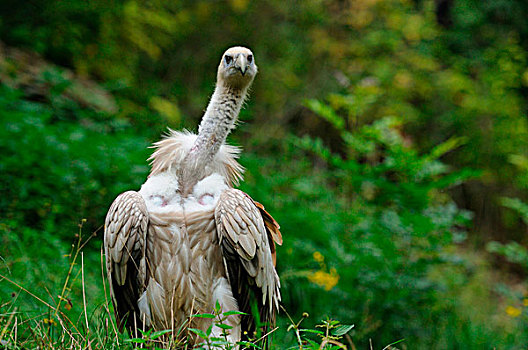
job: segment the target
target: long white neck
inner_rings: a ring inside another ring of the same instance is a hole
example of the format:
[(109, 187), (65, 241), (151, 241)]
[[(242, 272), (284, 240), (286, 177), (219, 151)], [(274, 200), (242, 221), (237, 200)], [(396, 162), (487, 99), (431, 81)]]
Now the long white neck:
[(241, 108), (247, 93), (247, 87), (241, 88), (235, 88), (219, 83), (216, 87), (209, 104), (200, 124), (198, 137), (182, 163), (179, 180), (181, 193), (183, 197), (187, 196), (192, 190), (195, 184), (205, 176), (205, 168), (213, 159), (216, 154), (224, 143), (230, 131), (234, 129)]

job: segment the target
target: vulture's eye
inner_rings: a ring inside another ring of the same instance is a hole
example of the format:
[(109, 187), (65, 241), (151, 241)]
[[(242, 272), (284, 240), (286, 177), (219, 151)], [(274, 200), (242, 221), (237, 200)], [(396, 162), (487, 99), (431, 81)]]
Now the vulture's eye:
[(229, 55), (225, 55), (225, 62), (228, 66), (233, 60), (233, 57)]
[(253, 59), (253, 56), (252, 55), (248, 55), (247, 59), (249, 63), (252, 63)]

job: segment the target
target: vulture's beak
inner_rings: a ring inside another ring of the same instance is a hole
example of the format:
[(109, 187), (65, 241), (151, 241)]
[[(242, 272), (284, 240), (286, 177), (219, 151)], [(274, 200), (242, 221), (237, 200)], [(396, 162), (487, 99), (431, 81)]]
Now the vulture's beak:
[(248, 64), (246, 57), (242, 54), (238, 54), (240, 55), (237, 55), (235, 63), (235, 68), (239, 70), (243, 76), (244, 76), (247, 70)]

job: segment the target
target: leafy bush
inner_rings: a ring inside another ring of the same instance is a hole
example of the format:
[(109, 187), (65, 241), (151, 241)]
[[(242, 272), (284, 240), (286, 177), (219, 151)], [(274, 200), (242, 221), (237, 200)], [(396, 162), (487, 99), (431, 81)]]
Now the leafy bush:
[[(513, 238), (520, 227), (514, 222), (505, 220), (505, 210), (489, 199), (502, 195), (521, 194), (511, 179), (519, 175), (518, 170), (505, 160), (511, 154), (523, 153), (528, 147), (528, 124), (525, 117), (527, 76), (526, 69), (526, 39), (517, 31), (526, 26), (520, 24), (513, 30), (507, 18), (515, 18), (528, 9), (522, 1), (499, 1), (493, 4), (469, 0), (441, 2), (450, 26), (443, 27), (437, 22), (436, 1), (357, 1), (331, 6), (321, 13), (321, 24), (310, 28), (309, 34), (315, 57), (333, 68), (333, 75), (340, 86), (333, 86), (326, 98), (328, 106), (344, 116), (341, 123), (351, 129), (367, 124), (390, 115), (395, 115), (403, 121), (402, 134), (413, 141), (417, 150), (424, 153), (451, 137), (464, 139), (465, 147), (444, 157), (443, 162), (458, 168), (469, 167), (482, 170), (483, 176), (453, 190), (457, 203), (474, 212), (481, 236), (509, 235)], [(296, 120), (294, 125), (321, 137), (334, 151), (348, 152), (350, 148), (337, 142), (335, 133), (324, 124), (306, 116), (306, 112), (302, 114), (306, 123)], [(513, 7), (518, 13), (501, 9)]]
[[(387, 117), (349, 132), (339, 113), (319, 101), (309, 101), (308, 105), (338, 129), (346, 149), (345, 154), (334, 154), (318, 139), (292, 137), (280, 151), (281, 157), (263, 160), (246, 156), (243, 161), (250, 169), (244, 186), (247, 191), (264, 203), (282, 225), (285, 241), (279, 265), (285, 303), (288, 310), (297, 314), (309, 309), (316, 319), (328, 315), (356, 325), (351, 337), (362, 346), (367, 346), (368, 338), (375, 339), (377, 344), (386, 344), (405, 337), (407, 343), (432, 348), (452, 348), (463, 342), (467, 348), (478, 348), (484, 344), (500, 344), (507, 340), (499, 333), (505, 330), (499, 322), (488, 325), (488, 319), (460, 313), (456, 308), (469, 308), (469, 304), (460, 304), (456, 292), (482, 298), (493, 309), (497, 305), (487, 287), (479, 283), (487, 278), (485, 265), (476, 265), (465, 259), (455, 247), (465, 239), (465, 229), (472, 218), (469, 212), (458, 209), (446, 190), (479, 173), (469, 170), (454, 171), (440, 161), (440, 157), (460, 146), (462, 139), (450, 139), (424, 154), (419, 154), (401, 132), (401, 123), (396, 117)], [(442, 335), (451, 332), (453, 337), (444, 339)], [(481, 271), (474, 277), (467, 271)], [(444, 299), (447, 293), (454, 293), (450, 299)], [(476, 336), (479, 326), (483, 335)]]
[(29, 227), (42, 228), (68, 238), (80, 218), (89, 218), (88, 229), (94, 230), (100, 227), (109, 204), (118, 193), (127, 189), (139, 187), (148, 170), (146, 160), (148, 153), (146, 139), (132, 133), (126, 122), (88, 109), (84, 109), (70, 101), (65, 105), (44, 104), (25, 100), (20, 90), (14, 90), (0, 84), (0, 109), (2, 116), (0, 123), (0, 151), (3, 155), (0, 161), (0, 177), (4, 193), (0, 199), (0, 209), (3, 219), (10, 219)]
[[(491, 241), (486, 246), (488, 252), (495, 254), (503, 258), (511, 265), (517, 268), (519, 267), (524, 274), (524, 285), (526, 285), (526, 273), (528, 273), (528, 249), (523, 245), (515, 241), (511, 241), (507, 243), (503, 243), (495, 241)], [(514, 318), (518, 318), (519, 322), (526, 331), (528, 328), (528, 293), (516, 289), (502, 288), (498, 291), (509, 303), (506, 309), (506, 313)], [(519, 219), (523, 222), (525, 226), (528, 225), (528, 204), (517, 198), (504, 197), (499, 201), (503, 206), (510, 209), (513, 213), (514, 217)], [(510, 157), (510, 160), (520, 169), (521, 173), (517, 179), (519, 187), (524, 189), (528, 189), (528, 184), (526, 180), (528, 177), (528, 159), (522, 155), (515, 155)], [(520, 238), (522, 242), (526, 242), (525, 236)]]
[[(162, 0), (148, 4), (135, 0), (120, 2), (93, 1), (88, 5), (81, 1), (72, 1), (66, 6), (59, 0), (36, 0), (29, 7), (21, 2), (7, 1), (0, 5), (0, 38), (12, 45), (28, 47), (84, 76), (94, 76), (103, 81), (108, 88), (119, 92), (122, 114), (150, 127), (154, 124), (146, 111), (157, 112), (165, 116), (163, 123), (194, 128), (211, 92), (214, 81), (214, 70), (221, 52), (231, 44), (245, 44), (253, 48), (262, 71), (255, 83), (254, 90), (259, 102), (251, 101), (251, 112), (243, 111), (243, 117), (256, 120), (250, 127), (253, 139), (280, 139), (293, 130), (306, 130), (321, 137), (335, 150), (341, 146), (332, 143), (334, 133), (302, 109), (300, 101), (307, 97), (318, 97), (330, 93), (328, 100), (332, 107), (347, 114), (346, 125), (364, 125), (389, 115), (396, 115), (405, 120), (405, 131), (412, 138), (421, 153), (451, 137), (464, 137), (467, 145), (463, 150), (446, 156), (443, 162), (460, 168), (469, 167), (483, 170), (483, 178), (465, 184), (456, 193), (457, 202), (476, 212), (477, 227), (493, 238), (497, 231), (515, 238), (519, 223), (506, 220), (505, 210), (489, 197), (520, 195), (518, 187), (509, 180), (519, 174), (506, 160), (509, 155), (528, 148), (528, 127), (525, 116), (526, 105), (528, 30), (524, 20), (528, 7), (523, 0), (476, 1), (472, 0), (445, 1), (361, 0), (351, 2), (307, 0), (294, 4), (272, 1), (249, 1), (207, 2)], [(267, 143), (254, 146), (263, 149)]]

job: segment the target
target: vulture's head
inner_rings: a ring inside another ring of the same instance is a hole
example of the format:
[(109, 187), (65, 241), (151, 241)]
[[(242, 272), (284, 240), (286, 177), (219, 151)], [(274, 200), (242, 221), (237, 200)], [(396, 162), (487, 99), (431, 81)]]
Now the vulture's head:
[(257, 67), (255, 63), (255, 59), (252, 51), (244, 47), (231, 47), (223, 55), (218, 70), (217, 79), (219, 83), (223, 83), (230, 87), (243, 89), (249, 86), (257, 73)]

